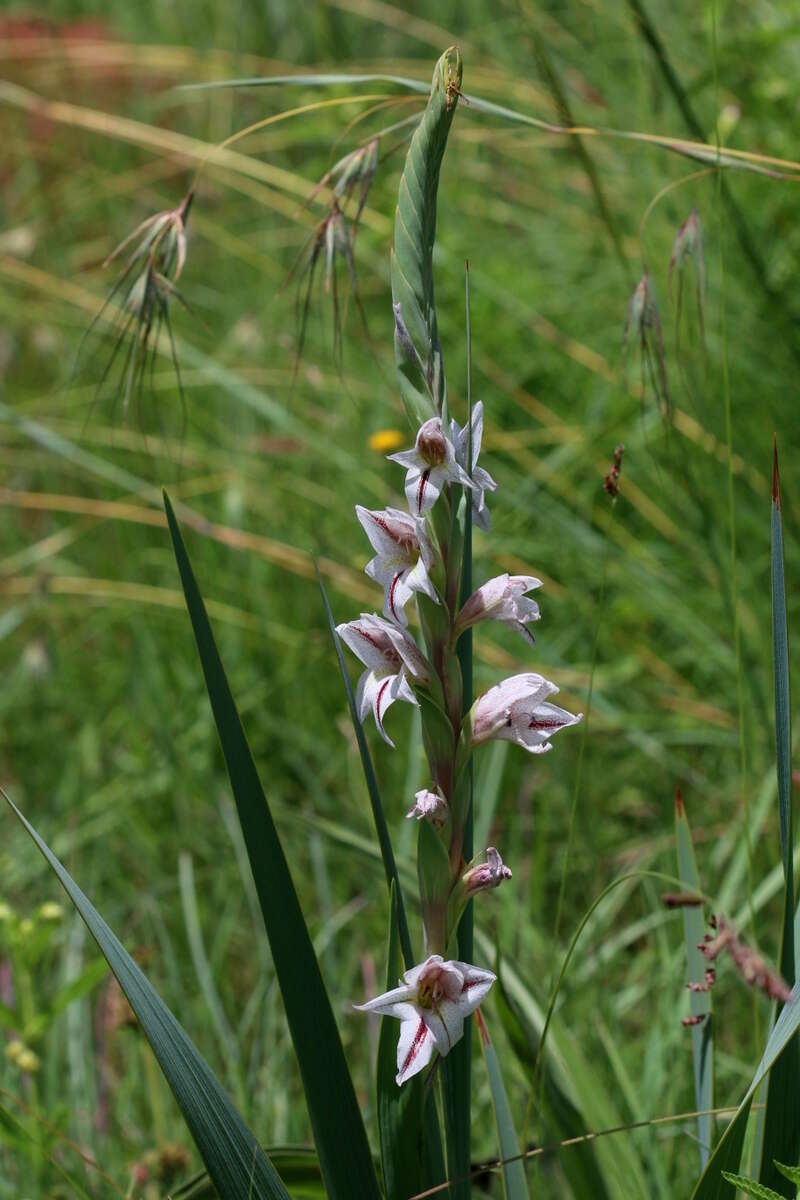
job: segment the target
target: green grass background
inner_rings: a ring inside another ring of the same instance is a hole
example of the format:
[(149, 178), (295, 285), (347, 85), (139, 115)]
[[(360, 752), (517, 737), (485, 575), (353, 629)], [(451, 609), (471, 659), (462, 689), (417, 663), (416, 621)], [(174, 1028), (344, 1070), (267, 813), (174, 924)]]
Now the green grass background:
[[(73, 110), (22, 109), (0, 90), (0, 440), (0, 779), (152, 977), (266, 1145), (310, 1139), (297, 1071), (232, 812), (228, 786), (165, 528), (152, 499), (162, 484), (209, 523), (184, 532), (313, 935), (366, 1111), (371, 1113), (372, 1030), (349, 1009), (381, 980), (388, 905), (363, 782), (310, 555), (319, 554), (338, 621), (379, 606), (379, 593), (360, 572), (369, 553), (352, 506), (398, 503), (402, 476), (368, 445), (376, 430), (405, 427), (393, 370), (388, 263), (394, 197), (405, 143), (390, 135), (355, 248), (369, 337), (349, 304), (341, 363), (334, 356), (332, 300), (315, 280), (303, 357), (294, 380), (300, 271), (281, 287), (324, 210), (302, 202), (333, 161), (367, 134), (421, 107), (417, 101), (347, 124), (374, 102), (324, 109), (268, 126), (236, 149), (284, 172), (277, 182), (211, 167), (198, 187), (181, 290), (192, 311), (173, 310), (186, 398), (186, 428), (168, 357), (125, 417), (110, 388), (95, 388), (109, 342), (81, 338), (109, 283), (101, 260), (144, 217), (180, 202), (194, 164), (157, 144), (165, 130), (213, 143), (261, 117), (355, 89), (175, 92), (174, 85), (306, 69), (377, 70), (425, 79), (446, 44), (462, 45), (465, 91), (555, 122), (561, 115), (542, 65), (542, 45), (576, 124), (689, 137), (684, 115), (627, 2), (389, 4), (365, 0), (96, 4), (53, 1), (40, 8), (0, 10), (1, 77), (39, 97), (107, 117), (95, 131)], [(476, 632), (476, 687), (531, 668), (557, 681), (567, 708), (585, 709), (596, 637), (597, 664), (560, 933), (553, 929), (582, 732), (564, 732), (544, 759), (514, 751), (478, 761), (476, 821), (489, 788), (480, 768), (503, 771), (489, 837), (514, 870), (514, 881), (478, 904), (477, 920), (543, 1005), (569, 937), (594, 896), (623, 869), (674, 870), (673, 797), (680, 783), (695, 835), (703, 886), (751, 935), (744, 830), (749, 810), (756, 938), (766, 956), (777, 958), (780, 914), (769, 610), (769, 489), (773, 431), (777, 431), (783, 481), (790, 637), (797, 618), (798, 260), (795, 184), (738, 170), (725, 179), (765, 267), (766, 289), (745, 258), (714, 171), (676, 186), (642, 219), (654, 196), (701, 165), (658, 148), (604, 137), (583, 138), (610, 215), (603, 218), (575, 139), (513, 125), (460, 105), (441, 175), (436, 298), (453, 411), (465, 411), (463, 259), (471, 261), (474, 396), (486, 405), (485, 464), (498, 480), (492, 536), (475, 538), (475, 578), (529, 570), (544, 580), (535, 653), (497, 627)], [(562, 987), (558, 1018), (627, 1123), (693, 1108), (680, 917), (662, 910), (653, 881), (620, 887), (591, 921)], [(43, 1062), (33, 1085), (0, 1058), (1, 1107), (38, 1130), (56, 1160), (78, 1162), (55, 1130), (77, 1142), (126, 1191), (131, 1163), (165, 1142), (187, 1142), (178, 1113), (135, 1032), (103, 1030), (103, 986), (62, 1013), (35, 1046)], [(790, 3), (713, 6), (650, 1), (648, 11), (706, 140), (764, 154), (796, 159), (798, 25)], [(718, 1104), (737, 1103), (760, 1051), (752, 999), (724, 969), (715, 990)], [(402, 817), (426, 776), (414, 718), (396, 708), (387, 719), (399, 750), (372, 743), (399, 859), (413, 863), (413, 833)], [(622, 339), (626, 304), (646, 261), (662, 316), (672, 412), (666, 424)], [(657, 1196), (686, 1195), (698, 1169), (690, 1121), (626, 1133)], [(7, 814), (0, 825), (0, 894), (23, 918), (57, 893), (45, 865)], [(680, 337), (666, 277), (673, 237), (694, 205), (703, 223), (708, 284), (704, 344), (688, 275)], [(29, 976), (40, 1012), (92, 951), (70, 914)], [(0, 1196), (57, 1196), (59, 1175), (45, 1153), (28, 1161), (0, 1142)], [(476, 1157), (496, 1154), (481, 1061), (474, 1077)], [(493, 1023), (515, 1113), (524, 1111), (530, 1084)], [(564, 1195), (557, 1152), (529, 1168), (538, 1196)], [(618, 441), (626, 445), (620, 498), (613, 512), (601, 484)], [(736, 531), (735, 588), (724, 398), (729, 373)], [(140, 121), (151, 144), (129, 145), (112, 117)], [(90, 1195), (114, 1194), (93, 1170), (85, 1172)], [(733, 633), (737, 590), (741, 668)], [(9, 978), (0, 929), (0, 982)], [(405, 94), (374, 83), (360, 93)]]

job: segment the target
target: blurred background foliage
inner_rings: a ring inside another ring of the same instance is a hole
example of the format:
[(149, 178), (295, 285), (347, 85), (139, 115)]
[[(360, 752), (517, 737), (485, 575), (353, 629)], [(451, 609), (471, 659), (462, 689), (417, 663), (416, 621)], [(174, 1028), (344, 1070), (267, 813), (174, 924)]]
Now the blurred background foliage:
[[(369, 553), (352, 508), (400, 502), (402, 477), (369, 442), (381, 430), (406, 431), (393, 370), (388, 262), (395, 194), (409, 127), (387, 135), (354, 247), (363, 323), (338, 263), (338, 313), (319, 267), (312, 281), (303, 353), (296, 359), (312, 239), (327, 209), (315, 186), (336, 160), (376, 132), (421, 110), (424, 100), (387, 83), (180, 91), (180, 85), (306, 70), (389, 73), (427, 80), (440, 51), (457, 40), (465, 57), (464, 91), (548, 121), (705, 140), (781, 158), (796, 158), (800, 31), (793, 5), (485, 0), (396, 5), (373, 0), (95, 3), (55, 0), (0, 10), (0, 433), (3, 469), (0, 485), (0, 779), (146, 969), (266, 1144), (309, 1141), (307, 1116), (163, 518), (160, 486), (182, 503), (188, 545), (297, 884), (368, 1116), (374, 1034), (349, 1009), (382, 979), (387, 903), (367, 799), (310, 556), (319, 555), (338, 621), (381, 603), (362, 570)], [(798, 231), (794, 182), (740, 170), (719, 174), (662, 148), (603, 136), (564, 136), (513, 124), (460, 104), (441, 178), (435, 285), (452, 411), (465, 412), (464, 259), (471, 261), (474, 396), (487, 408), (483, 462), (498, 480), (492, 536), (475, 535), (475, 578), (530, 570), (544, 581), (535, 654), (498, 626), (476, 634), (476, 687), (519, 670), (538, 669), (559, 684), (566, 707), (585, 711), (596, 639), (591, 719), (541, 759), (484, 752), (476, 794), (477, 827), (513, 867), (514, 882), (477, 906), (484, 958), (495, 941), (540, 1007), (580, 916), (615, 875), (634, 868), (674, 871), (674, 794), (682, 786), (705, 888), (775, 960), (780, 916), (770, 653), (769, 494), (773, 430), (781, 451), (791, 640), (797, 627), (798, 525)], [(114, 988), (91, 972), (96, 955), (76, 918), (38, 907), (60, 899), (46, 867), (8, 814), (0, 817), (0, 1002), (31, 1005), (25, 1070), (8, 1013), (0, 1079), (0, 1197), (59, 1195), (58, 1165), (83, 1148), (125, 1192), (135, 1162), (154, 1187), (188, 1140), (178, 1114)], [(592, 918), (559, 994), (559, 1028), (585, 1053), (587, 1084), (614, 1099), (587, 1129), (693, 1109), (680, 918), (661, 909), (656, 881), (619, 887)], [(181, 202), (198, 162), (215, 143), (255, 121), (339, 96), (345, 103), (312, 109), (261, 128), (203, 171), (189, 220), (189, 256), (172, 316), (184, 401), (166, 343), (126, 413), (106, 367), (114, 329), (102, 318), (81, 341), (114, 276), (102, 260), (143, 218)], [(723, 971), (716, 989), (717, 1103), (735, 1103), (749, 1080), (768, 1014)], [(414, 790), (427, 783), (414, 717), (391, 711), (397, 753), (372, 742), (400, 861), (410, 863), (414, 831), (402, 820)], [(657, 1196), (684, 1195), (698, 1168), (691, 1121), (624, 1133)], [(667, 391), (654, 392), (634, 329), (622, 346), (627, 306), (645, 264), (660, 314)], [(668, 267), (676, 231), (696, 206), (702, 224), (707, 292), (700, 312), (690, 263), (670, 299)], [(525, 1111), (531, 1075), (493, 1022), (516, 1111)], [(496, 1154), (481, 1061), (476, 1064), (475, 1155)], [(563, 1150), (534, 1161), (537, 1195), (564, 1195)], [(577, 814), (560, 928), (553, 929), (576, 780)], [(602, 481), (618, 443), (625, 444), (619, 499), (613, 508)], [(8, 1131), (12, 1114), (42, 1142), (27, 1156)], [(89, 1195), (113, 1194), (97, 1170), (85, 1169)], [(729, 386), (733, 491), (729, 491), (726, 398)], [(549, 1141), (533, 1110), (529, 1141)], [(731, 550), (731, 496), (735, 503), (735, 570)]]

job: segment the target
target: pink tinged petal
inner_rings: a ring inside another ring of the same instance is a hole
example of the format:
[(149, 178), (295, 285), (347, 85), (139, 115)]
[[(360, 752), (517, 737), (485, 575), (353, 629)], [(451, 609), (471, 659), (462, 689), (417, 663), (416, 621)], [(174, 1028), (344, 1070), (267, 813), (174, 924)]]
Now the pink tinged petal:
[(523, 673), (506, 679), (478, 698), (473, 708), (473, 720), (472, 741), (476, 744), (494, 737), (515, 740), (515, 724), (522, 719), (524, 711), (530, 712), (549, 695), (558, 692), (557, 686), (536, 673)]
[(415, 523), (409, 515), (399, 510), (390, 508), (385, 510), (369, 510), (357, 504), (356, 509), (357, 516), (375, 551), (382, 556), (394, 556), (399, 555), (409, 563), (415, 561), (419, 548)]
[(430, 970), (432, 966), (445, 964), (442, 956), (437, 953), (428, 957), (424, 962), (413, 967), (404, 972), (403, 977), (404, 982), (412, 989), (416, 989), (420, 976)]
[(338, 625), (336, 631), (340, 638), (367, 667), (378, 672), (396, 671), (402, 663), (390, 636), (391, 625), (375, 615), (361, 613), (360, 619)]
[(430, 1062), (435, 1047), (433, 1038), (423, 1018), (415, 1013), (414, 1019), (404, 1020), (401, 1025), (397, 1057), (398, 1072), (395, 1081), (399, 1086), (419, 1072)]
[(414, 805), (406, 814), (406, 819), (415, 818), (419, 820), (426, 819), (436, 828), (441, 828), (446, 822), (449, 810), (449, 805), (442, 794), (428, 789), (423, 789), (416, 792)]
[(499, 853), (495, 847), (488, 847), (486, 853), (486, 862), (475, 866), (465, 873), (463, 880), (469, 896), (479, 891), (496, 888), (505, 880), (512, 878), (512, 872), (503, 862)]

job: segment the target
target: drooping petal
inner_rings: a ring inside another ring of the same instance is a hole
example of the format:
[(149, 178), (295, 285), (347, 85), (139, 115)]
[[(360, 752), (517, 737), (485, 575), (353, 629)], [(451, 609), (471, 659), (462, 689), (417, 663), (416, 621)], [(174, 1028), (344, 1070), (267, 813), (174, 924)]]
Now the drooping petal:
[(424, 1068), (430, 1061), (435, 1048), (434, 1040), (424, 1019), (415, 1012), (413, 1017), (403, 1021), (401, 1025), (397, 1056), (398, 1071), (396, 1077), (396, 1083), (400, 1086)]
[[(394, 675), (380, 680), (372, 695), (372, 709), (378, 730), (382, 737), (392, 749), (395, 745), (386, 732), (384, 727), (383, 720), (386, 712), (396, 699), (400, 698), (413, 700), (413, 695), (410, 690), (402, 675)], [(405, 694), (399, 695), (400, 691), (404, 686)]]

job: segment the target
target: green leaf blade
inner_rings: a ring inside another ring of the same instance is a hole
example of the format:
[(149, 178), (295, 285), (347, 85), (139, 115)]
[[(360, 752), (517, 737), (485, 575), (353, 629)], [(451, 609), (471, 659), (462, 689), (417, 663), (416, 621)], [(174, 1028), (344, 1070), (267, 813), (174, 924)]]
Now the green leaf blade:
[(497, 1131), (502, 1167), (505, 1200), (530, 1200), (523, 1160), (520, 1155), (519, 1144), (499, 1063), (484, 1019), (478, 1008), (476, 1015), (481, 1044), (486, 1064)]
[(288, 1194), (266, 1156), (210, 1068), (166, 1005), (94, 907), (44, 841), (9, 798), (5, 799), (56, 875), (93, 936), (127, 998), (173, 1092), (219, 1196), (224, 1200), (289, 1200)]
[(331, 1007), (285, 857), (215, 643), (208, 618), (167, 494), (164, 498), (170, 532), (212, 708), (228, 771), (300, 1070), (323, 1175), (331, 1200), (350, 1200), (355, 1194), (367, 1200), (379, 1200), (380, 1192), (360, 1112)]
[[(773, 658), (777, 769), (782, 855), (784, 870), (784, 906), (780, 958), (780, 972), (791, 986), (795, 980), (794, 939), (793, 819), (791, 799), (791, 737), (788, 638), (781, 502), (777, 449), (776, 445), (774, 449), (771, 515), (771, 570)], [(796, 1036), (792, 1035), (771, 1069), (767, 1083), (759, 1180), (783, 1196), (792, 1197), (795, 1189), (776, 1168), (775, 1161), (797, 1161), (800, 1157), (800, 1105), (797, 1100), (797, 1082), (800, 1075), (800, 1047)]]

